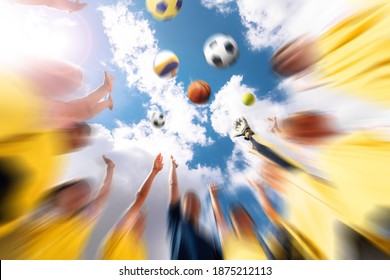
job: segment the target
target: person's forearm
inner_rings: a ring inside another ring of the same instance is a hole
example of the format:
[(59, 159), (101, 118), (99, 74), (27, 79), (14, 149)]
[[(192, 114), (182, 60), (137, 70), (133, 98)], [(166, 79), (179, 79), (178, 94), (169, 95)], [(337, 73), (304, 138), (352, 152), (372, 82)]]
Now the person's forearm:
[[(100, 85), (100, 86), (96, 88), (92, 91), (87, 94), (87, 96), (98, 96), (103, 95), (103, 96), (107, 95), (108, 91), (106, 86), (104, 85)], [(98, 101), (100, 101), (99, 99)]]
[(52, 8), (58, 10), (66, 11), (69, 12), (73, 12), (78, 11), (82, 9), (88, 5), (85, 3), (80, 3), (79, 1), (63, 0), (8, 0), (18, 4), (34, 6), (44, 6), (48, 8)]
[(103, 182), (103, 184), (111, 185), (113, 177), (114, 171), (114, 167), (110, 166), (107, 166), (106, 170), (106, 174), (105, 178)]
[(222, 237), (223, 232), (228, 228), (227, 223), (225, 219), (220, 205), (219, 200), (216, 193), (210, 192), (211, 201), (217, 226)]
[(114, 172), (114, 168), (109, 166), (108, 166), (106, 171), (106, 175), (101, 188), (97, 197), (97, 198), (99, 201), (100, 202), (104, 202), (107, 198), (109, 194), (111, 189), (113, 176)]
[(91, 209), (93, 209), (93, 217), (99, 217), (109, 196), (111, 188), (113, 175), (114, 173), (114, 166), (107, 166), (106, 176), (98, 194), (96, 197), (90, 204)]
[(257, 189), (257, 190), (260, 196), (261, 205), (264, 212), (273, 222), (278, 222), (282, 219), (273, 207), (266, 194), (264, 189), (260, 186), (258, 184)]
[(119, 226), (123, 226), (129, 228), (133, 227), (132, 226), (135, 222), (135, 220), (139, 213), (146, 199), (156, 175), (159, 172), (153, 169), (143, 183), (140, 188), (139, 188), (135, 199), (131, 205), (125, 213), (118, 224)]
[(158, 172), (157, 170), (152, 169), (147, 177), (141, 186), (138, 190), (137, 195), (137, 199), (141, 205), (143, 204), (151, 188), (153, 182)]
[(90, 108), (92, 108), (107, 95), (108, 92), (106, 86), (102, 85), (100, 86), (91, 92), (86, 95), (86, 96), (77, 100), (81, 101), (85, 102)]
[(37, 6), (49, 6), (51, 1), (52, 3), (53, 1), (50, 0), (10, 0), (18, 4), (28, 5)]
[(270, 148), (262, 144), (257, 140), (257, 136), (255, 135), (250, 135), (248, 140), (252, 143), (252, 148), (251, 152), (261, 157), (263, 157), (275, 164), (276, 164), (285, 169), (293, 170), (298, 168)]
[(169, 183), (170, 202), (172, 204), (173, 204), (179, 200), (178, 180), (177, 178), (176, 167), (172, 166), (170, 170)]
[(267, 216), (275, 223), (280, 223), (282, 219), (281, 218), (274, 208), (272, 206), (270, 203), (267, 203), (262, 206), (264, 207), (262, 207)]

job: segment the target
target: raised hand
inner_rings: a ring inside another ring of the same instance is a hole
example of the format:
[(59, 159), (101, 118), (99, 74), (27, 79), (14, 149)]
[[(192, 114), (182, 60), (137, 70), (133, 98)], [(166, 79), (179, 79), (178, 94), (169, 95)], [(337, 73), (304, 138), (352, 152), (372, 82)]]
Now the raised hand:
[(160, 152), (155, 159), (153, 165), (153, 171), (159, 172), (160, 171), (163, 169), (163, 157)]
[(220, 189), (215, 183), (211, 182), (210, 184), (209, 182), (208, 189), (209, 187), (209, 192), (214, 195), (218, 193), (219, 189)]
[(268, 121), (270, 127), (270, 131), (274, 133), (277, 132), (281, 131), (280, 130), (278, 126), (278, 124), (276, 116), (273, 117), (269, 118), (267, 118), (267, 122)]
[(178, 166), (177, 162), (176, 164), (176, 160), (171, 154), (171, 163), (174, 167), (175, 166), (176, 169)]
[(110, 167), (114, 168), (115, 167), (115, 163), (110, 159), (104, 155), (102, 157), (107, 166)]
[(105, 70), (104, 72), (104, 80), (103, 85), (102, 85), (107, 92), (112, 92), (114, 87), (114, 77), (106, 72)]
[(249, 178), (247, 179), (250, 185), (255, 188), (261, 193), (265, 193), (265, 190), (263, 184), (262, 184), (256, 180), (251, 178)]

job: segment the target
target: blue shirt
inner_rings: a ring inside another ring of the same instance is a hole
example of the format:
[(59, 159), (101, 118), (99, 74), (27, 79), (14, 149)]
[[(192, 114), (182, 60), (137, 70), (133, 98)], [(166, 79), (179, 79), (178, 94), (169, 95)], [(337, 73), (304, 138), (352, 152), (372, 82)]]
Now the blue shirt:
[(168, 234), (171, 240), (171, 260), (222, 260), (222, 255), (213, 240), (205, 237), (198, 231), (187, 221), (182, 217), (181, 210), (181, 204), (179, 200), (175, 205), (170, 206), (168, 214)]

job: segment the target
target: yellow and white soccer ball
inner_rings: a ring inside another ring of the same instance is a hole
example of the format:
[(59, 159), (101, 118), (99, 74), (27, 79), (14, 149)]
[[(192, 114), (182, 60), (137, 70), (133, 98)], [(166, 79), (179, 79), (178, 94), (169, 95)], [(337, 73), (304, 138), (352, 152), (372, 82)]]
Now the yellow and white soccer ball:
[(177, 74), (179, 66), (179, 60), (177, 56), (172, 52), (167, 50), (163, 50), (163, 51), (158, 52), (154, 60), (153, 67), (155, 73), (161, 78), (168, 79), (172, 78)]
[(183, 0), (146, 0), (146, 6), (148, 11), (155, 19), (163, 21), (165, 20), (169, 20), (177, 16), (182, 6), (183, 2)]

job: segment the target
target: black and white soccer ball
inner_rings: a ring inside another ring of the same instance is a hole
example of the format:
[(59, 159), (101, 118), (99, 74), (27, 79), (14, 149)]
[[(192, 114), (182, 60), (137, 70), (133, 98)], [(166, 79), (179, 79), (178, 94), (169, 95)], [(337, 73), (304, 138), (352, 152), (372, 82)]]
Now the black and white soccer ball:
[(156, 128), (162, 128), (165, 124), (165, 117), (163, 113), (158, 111), (157, 111), (152, 114), (151, 121), (152, 125)]
[(215, 34), (208, 39), (205, 44), (203, 49), (205, 57), (209, 65), (219, 68), (225, 68), (235, 63), (239, 55), (239, 51), (238, 46), (235, 40), (230, 36), (222, 34)]

